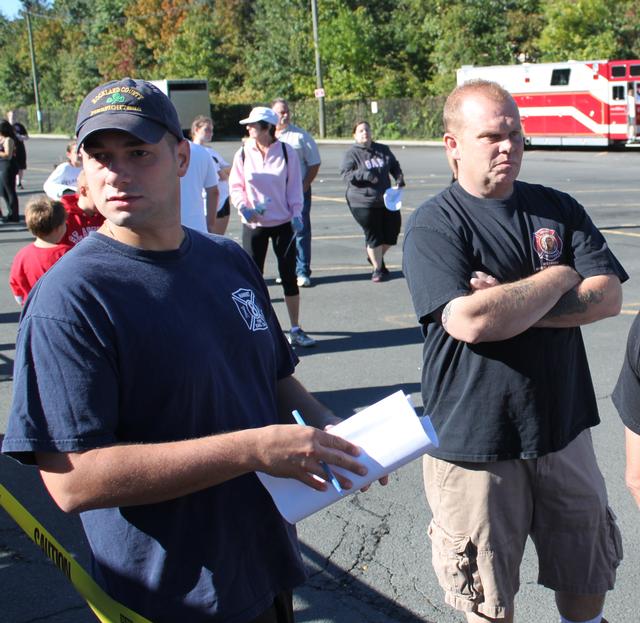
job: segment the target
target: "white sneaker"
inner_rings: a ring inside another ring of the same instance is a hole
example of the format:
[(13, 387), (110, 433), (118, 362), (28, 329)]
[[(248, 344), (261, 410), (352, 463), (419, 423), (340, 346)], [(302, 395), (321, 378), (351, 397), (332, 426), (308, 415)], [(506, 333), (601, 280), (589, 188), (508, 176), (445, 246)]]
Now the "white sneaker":
[(295, 346), (310, 347), (316, 345), (316, 340), (308, 336), (302, 329), (298, 328), (297, 330), (293, 331), (289, 331), (287, 334), (287, 338), (291, 346)]
[(297, 285), (300, 287), (309, 287), (311, 286), (311, 282), (310, 277), (304, 276), (298, 276), (297, 279)]

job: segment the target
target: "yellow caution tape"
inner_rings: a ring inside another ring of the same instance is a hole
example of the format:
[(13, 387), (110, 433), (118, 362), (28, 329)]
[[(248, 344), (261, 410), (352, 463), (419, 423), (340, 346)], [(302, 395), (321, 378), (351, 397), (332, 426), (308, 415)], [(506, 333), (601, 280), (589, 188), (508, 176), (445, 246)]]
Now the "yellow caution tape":
[(60, 544), (12, 495), (4, 486), (0, 484), (0, 504), (29, 537), (73, 584), (75, 588), (86, 601), (99, 620), (103, 623), (151, 623), (148, 619), (136, 613), (108, 596), (79, 564)]

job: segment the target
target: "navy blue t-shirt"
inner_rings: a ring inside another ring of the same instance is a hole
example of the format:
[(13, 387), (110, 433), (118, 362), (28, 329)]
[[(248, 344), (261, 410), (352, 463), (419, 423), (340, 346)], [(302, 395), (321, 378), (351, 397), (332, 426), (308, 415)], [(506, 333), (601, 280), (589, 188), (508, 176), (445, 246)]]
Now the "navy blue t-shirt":
[(640, 314), (638, 314), (633, 323), (628, 337), (624, 360), (617, 383), (612, 396), (613, 401), (625, 426), (635, 433), (640, 435)]
[(425, 412), (431, 414), (441, 445), (429, 453), (440, 459), (476, 462), (537, 457), (563, 448), (583, 430), (600, 422), (580, 329), (531, 328), (508, 340), (470, 344), (453, 339), (431, 315), (452, 299), (469, 294), (472, 271), (485, 271), (502, 283), (518, 281), (549, 265), (564, 264), (572, 266), (582, 278), (611, 273), (624, 281), (628, 277), (582, 207), (568, 195), (542, 186), (516, 182), (512, 196), (505, 200), (475, 198), (456, 183), (421, 206), (408, 220), (404, 244), (403, 269), (425, 338), (423, 354), (422, 393)]
[[(34, 451), (73, 452), (114, 444), (168, 442), (277, 423), (276, 382), (292, 373), (297, 360), (283, 337), (262, 278), (251, 259), (232, 241), (188, 230), (179, 250), (164, 252), (141, 251), (95, 233), (59, 261), (38, 283), (28, 301), (18, 332), (13, 403), (2, 451), (26, 462), (33, 461)], [(94, 576), (112, 597), (156, 623), (170, 621), (245, 623), (269, 607), (277, 593), (303, 582), (304, 572), (294, 528), (283, 520), (254, 473), (190, 495), (158, 504), (96, 510), (80, 513), (94, 555)]]

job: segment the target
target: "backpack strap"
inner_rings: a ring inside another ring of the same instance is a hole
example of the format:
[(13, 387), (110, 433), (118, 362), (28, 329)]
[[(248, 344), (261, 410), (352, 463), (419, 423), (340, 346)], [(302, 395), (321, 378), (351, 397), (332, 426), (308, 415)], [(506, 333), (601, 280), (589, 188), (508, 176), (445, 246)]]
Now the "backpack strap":
[(286, 186), (288, 186), (288, 154), (285, 143), (282, 141), (280, 141), (281, 143), (285, 165), (286, 173)]
[[(288, 185), (288, 153), (284, 142), (280, 141), (281, 143), (286, 172), (286, 185)], [(243, 166), (245, 161), (245, 156), (244, 145), (242, 145), (240, 155)]]

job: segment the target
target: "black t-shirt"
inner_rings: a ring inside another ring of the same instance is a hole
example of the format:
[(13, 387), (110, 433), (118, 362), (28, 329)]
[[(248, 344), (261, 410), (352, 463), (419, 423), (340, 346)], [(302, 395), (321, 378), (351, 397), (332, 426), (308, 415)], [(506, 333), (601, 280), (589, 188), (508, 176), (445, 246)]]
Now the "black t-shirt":
[(425, 412), (431, 415), (440, 439), (440, 447), (430, 453), (441, 459), (475, 462), (537, 457), (563, 448), (584, 429), (599, 423), (596, 402), (580, 329), (531, 328), (514, 337), (503, 341), (468, 344), (452, 338), (430, 315), (451, 300), (469, 293), (471, 272), (479, 270), (494, 276), (500, 283), (518, 281), (549, 265), (570, 264), (583, 278), (603, 274), (615, 274), (623, 281), (628, 277), (582, 207), (568, 195), (542, 186), (516, 182), (512, 196), (506, 200), (481, 199), (471, 196), (456, 183), (421, 206), (408, 220), (405, 236), (403, 266), (416, 312), (425, 333), (422, 391)]
[(612, 399), (626, 427), (640, 435), (640, 313), (635, 319), (631, 328), (628, 338), (624, 362), (613, 394)]

